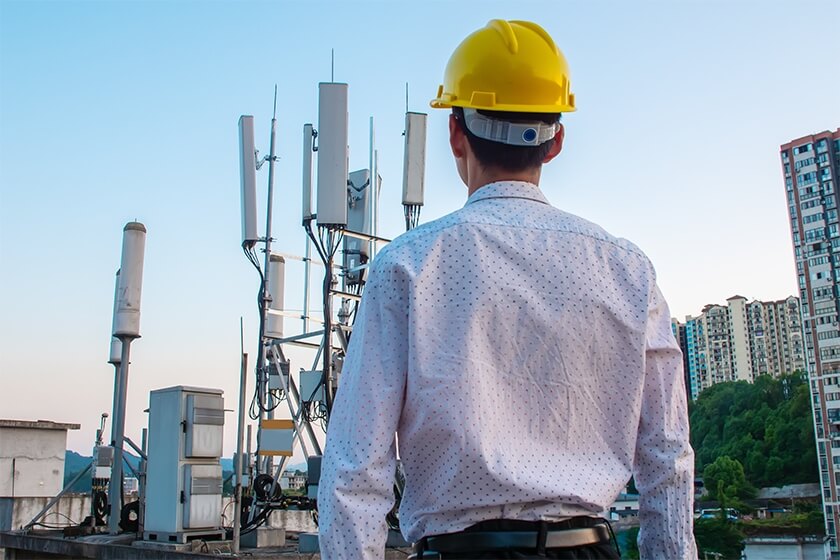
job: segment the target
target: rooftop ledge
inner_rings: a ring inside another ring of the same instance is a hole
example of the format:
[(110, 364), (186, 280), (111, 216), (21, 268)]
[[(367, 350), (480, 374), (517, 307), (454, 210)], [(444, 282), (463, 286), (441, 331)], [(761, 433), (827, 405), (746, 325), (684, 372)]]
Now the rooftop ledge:
[(34, 429), (57, 430), (76, 430), (80, 429), (80, 424), (61, 423), (45, 420), (30, 421), (22, 420), (0, 419), (0, 428), (19, 428)]

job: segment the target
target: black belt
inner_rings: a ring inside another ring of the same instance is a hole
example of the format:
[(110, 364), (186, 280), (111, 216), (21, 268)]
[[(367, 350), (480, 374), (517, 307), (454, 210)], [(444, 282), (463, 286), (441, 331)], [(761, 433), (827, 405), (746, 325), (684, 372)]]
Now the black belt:
[(540, 543), (540, 533), (536, 531), (487, 531), (465, 532), (425, 537), (423, 546), (426, 550), (443, 553), (459, 553), (515, 549), (562, 548), (578, 547), (610, 542), (610, 533), (606, 524), (602, 523), (591, 527), (571, 529), (553, 530), (549, 529), (545, 534), (545, 543)]

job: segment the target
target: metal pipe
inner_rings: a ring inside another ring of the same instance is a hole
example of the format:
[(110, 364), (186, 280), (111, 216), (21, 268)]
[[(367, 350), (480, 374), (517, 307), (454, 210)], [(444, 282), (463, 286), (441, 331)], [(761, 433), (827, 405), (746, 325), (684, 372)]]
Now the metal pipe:
[(110, 534), (118, 534), (120, 530), (119, 524), (123, 498), (123, 453), (125, 422), (125, 412), (129, 368), (130, 350), (130, 344), (136, 336), (128, 334), (119, 336), (122, 345), (121, 360), (119, 371), (119, 394), (114, 409), (119, 412), (112, 423), (114, 455), (111, 476), (109, 484), (109, 500), (110, 510), (108, 522)]
[(148, 459), (145, 453), (141, 447), (137, 446), (129, 437), (125, 437), (124, 440), (138, 455), (141, 459), (146, 460)]
[(119, 396), (121, 393), (121, 389), (120, 385), (121, 381), (121, 366), (120, 362), (114, 362), (114, 386), (113, 401), (111, 435), (110, 441), (112, 446), (114, 445), (116, 434), (116, 428), (121, 412), (118, 407), (119, 401)]
[(240, 545), (241, 515), (242, 481), (242, 472), (243, 430), (245, 422), (246, 394), (247, 372), (248, 355), (243, 352), (241, 362), (240, 383), (239, 406), (238, 422), (237, 427), (236, 460), (234, 465), (234, 469), (236, 480), (234, 506), (234, 521), (232, 551), (234, 554), (238, 554)]
[[(370, 180), (370, 197), (368, 202), (371, 219), (371, 229), (370, 234), (375, 235), (375, 212), (376, 184), (375, 155), (374, 157), (375, 143), (374, 119), (371, 115), (369, 122), (369, 158)], [(376, 244), (371, 240), (370, 240), (368, 253), (370, 261), (374, 258), (376, 250)]]
[(312, 262), (311, 255), (311, 240), (307, 234), (306, 239), (306, 246), (304, 276), (303, 313), (302, 317), (303, 321), (303, 331), (307, 332), (309, 329), (310, 290), (311, 276), (311, 266)]
[(63, 488), (61, 492), (51, 499), (44, 507), (24, 528), (25, 531), (37, 523), (52, 506), (59, 501), (62, 496), (66, 493), (84, 476), (89, 472), (92, 467), (93, 463), (91, 462), (80, 472)]
[(326, 247), (328, 259), (326, 263), (326, 271), (324, 283), (323, 304), (324, 336), (324, 342), (323, 365), (322, 371), (325, 390), (325, 401), (327, 412), (327, 417), (331, 413), (333, 401), (333, 384), (331, 367), (332, 349), (332, 294), (330, 293), (332, 289), (332, 269), (334, 256), (330, 253), (333, 241), (333, 232), (329, 232), (327, 236), (329, 247)]
[[(246, 458), (248, 466), (249, 476), (249, 485), (253, 486), (254, 473), (251, 465), (252, 447), (252, 424), (246, 424)], [(253, 494), (252, 496), (252, 503), (249, 511), (248, 522), (251, 523), (255, 517), (256, 511), (256, 507), (254, 507)]]
[(138, 534), (142, 536), (144, 529), (145, 503), (146, 499), (146, 480), (148, 443), (148, 428), (143, 428), (141, 432), (141, 455), (142, 459), (140, 465), (141, 476), (139, 480), (139, 504), (138, 527)]
[[(276, 139), (276, 106), (277, 88), (275, 84), (274, 107), (274, 112), (271, 123), (270, 140), (270, 149), (268, 159), (269, 168), (266, 219), (266, 230), (264, 242), (265, 257), (264, 262), (263, 279), (260, 296), (260, 317), (259, 340), (256, 365), (258, 402), (265, 403), (268, 408), (272, 407), (273, 403), (269, 402), (270, 396), (267, 383), (268, 377), (265, 365), (265, 326), (268, 310), (267, 292), (268, 288), (268, 278), (270, 274), (271, 236), (274, 174)], [(270, 412), (266, 413), (261, 410), (259, 418), (265, 417), (270, 418), (274, 415)], [(270, 470), (270, 461), (266, 461), (266, 468)]]

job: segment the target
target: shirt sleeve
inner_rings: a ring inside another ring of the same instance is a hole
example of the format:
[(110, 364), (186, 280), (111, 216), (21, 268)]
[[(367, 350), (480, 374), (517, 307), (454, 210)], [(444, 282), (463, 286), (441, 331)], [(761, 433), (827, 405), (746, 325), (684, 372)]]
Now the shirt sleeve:
[(387, 536), (386, 515), (392, 509), (395, 499), (393, 489), (396, 465), (395, 435), (403, 405), (408, 345), (408, 314), (407, 279), (405, 274), (375, 262), (368, 279), (353, 330), (329, 423), (318, 494), (320, 551), (323, 559), (379, 559), (383, 557)]
[(636, 484), (640, 494), (640, 531), (638, 541), (641, 559), (697, 559), (697, 552), (693, 534), (694, 454), (689, 441), (689, 430), (682, 354), (672, 332), (668, 307), (659, 289), (654, 285), (650, 296), (648, 320), (646, 330), (645, 366), (641, 413), (636, 450), (634, 472)]

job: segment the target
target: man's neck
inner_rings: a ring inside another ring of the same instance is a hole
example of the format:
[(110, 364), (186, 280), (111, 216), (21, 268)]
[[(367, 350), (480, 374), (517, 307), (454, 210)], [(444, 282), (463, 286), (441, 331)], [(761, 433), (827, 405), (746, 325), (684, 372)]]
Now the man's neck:
[(494, 169), (472, 168), (467, 182), (468, 192), (468, 197), (482, 187), (492, 183), (507, 181), (515, 181), (528, 182), (537, 185), (539, 184), (541, 168), (517, 172)]

